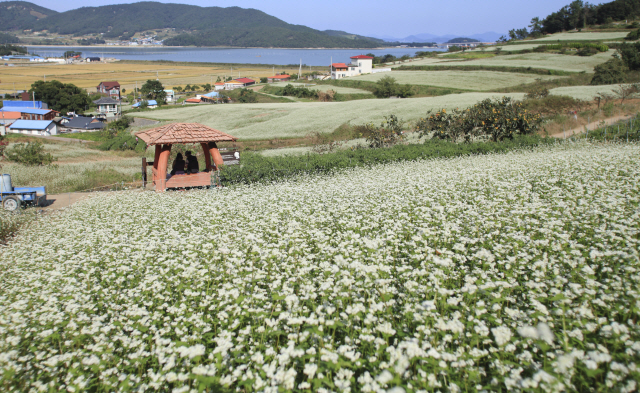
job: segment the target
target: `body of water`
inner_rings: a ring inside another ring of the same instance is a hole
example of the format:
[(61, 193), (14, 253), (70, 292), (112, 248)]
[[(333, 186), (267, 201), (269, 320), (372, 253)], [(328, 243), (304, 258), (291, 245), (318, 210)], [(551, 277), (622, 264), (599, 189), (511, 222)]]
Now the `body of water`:
[(399, 57), (407, 54), (413, 56), (418, 51), (433, 51), (439, 49), (425, 48), (398, 48), (376, 49), (279, 49), (257, 48), (206, 48), (184, 47), (151, 47), (117, 46), (100, 47), (84, 46), (28, 46), (29, 52), (45, 57), (61, 57), (65, 51), (72, 51), (82, 52), (82, 57), (99, 57), (114, 58), (122, 60), (164, 60), (186, 62), (234, 63), (243, 64), (267, 64), (282, 65), (299, 64), (301, 60), (303, 65), (312, 66), (328, 66), (332, 62), (350, 62), (350, 56), (372, 53), (378, 56), (389, 54)]

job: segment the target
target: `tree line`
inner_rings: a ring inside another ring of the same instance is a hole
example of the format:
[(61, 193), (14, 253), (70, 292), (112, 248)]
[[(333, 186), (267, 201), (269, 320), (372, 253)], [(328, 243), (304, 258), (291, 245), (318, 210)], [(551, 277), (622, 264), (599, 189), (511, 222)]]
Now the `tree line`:
[(520, 40), (530, 37), (536, 38), (546, 34), (551, 34), (569, 30), (584, 28), (590, 25), (605, 25), (618, 21), (622, 21), (635, 18), (640, 17), (640, 0), (615, 0), (609, 3), (595, 5), (581, 0), (574, 0), (568, 5), (542, 19), (538, 17), (534, 17), (528, 26), (517, 29), (513, 29), (509, 31), (508, 37), (503, 36), (499, 41)]

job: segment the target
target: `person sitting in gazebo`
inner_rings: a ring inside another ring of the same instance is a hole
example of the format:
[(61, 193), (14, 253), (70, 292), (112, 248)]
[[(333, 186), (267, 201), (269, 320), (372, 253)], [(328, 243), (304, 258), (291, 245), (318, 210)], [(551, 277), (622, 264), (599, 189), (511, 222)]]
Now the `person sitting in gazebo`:
[(197, 157), (192, 155), (191, 151), (186, 151), (187, 163), (187, 173), (198, 173), (199, 171), (199, 164), (197, 158)]
[(171, 174), (172, 176), (176, 174), (184, 174), (185, 166), (185, 161), (183, 158), (182, 153), (178, 153), (173, 163), (172, 168)]

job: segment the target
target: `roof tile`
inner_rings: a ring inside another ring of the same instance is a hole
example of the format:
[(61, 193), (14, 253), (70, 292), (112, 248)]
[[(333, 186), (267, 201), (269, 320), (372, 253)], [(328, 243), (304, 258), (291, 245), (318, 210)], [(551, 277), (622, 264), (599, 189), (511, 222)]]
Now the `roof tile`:
[(185, 143), (219, 142), (226, 141), (236, 141), (237, 138), (220, 131), (198, 123), (174, 123), (164, 126), (139, 132), (135, 134), (149, 145)]

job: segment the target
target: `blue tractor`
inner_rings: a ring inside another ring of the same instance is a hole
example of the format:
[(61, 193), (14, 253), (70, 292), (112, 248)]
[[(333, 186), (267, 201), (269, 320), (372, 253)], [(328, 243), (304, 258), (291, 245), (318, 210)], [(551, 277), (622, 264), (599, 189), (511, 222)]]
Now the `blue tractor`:
[(46, 200), (46, 191), (44, 186), (38, 187), (12, 187), (11, 176), (8, 174), (2, 174), (0, 180), (0, 201), (4, 209), (11, 212), (18, 212), (21, 206), (25, 205), (42, 206)]

